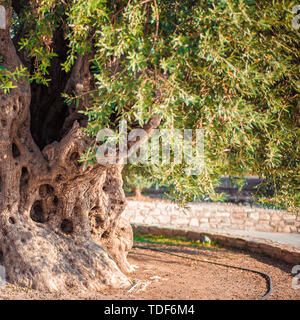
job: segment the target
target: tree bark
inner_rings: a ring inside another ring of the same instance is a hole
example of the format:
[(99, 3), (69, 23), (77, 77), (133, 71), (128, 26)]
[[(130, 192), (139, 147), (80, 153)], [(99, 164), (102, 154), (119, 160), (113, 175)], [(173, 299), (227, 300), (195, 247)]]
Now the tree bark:
[[(19, 81), (16, 88), (8, 94), (1, 93), (0, 100), (0, 262), (5, 268), (8, 281), (27, 287), (43, 290), (62, 290), (68, 288), (80, 288), (99, 289), (104, 286), (125, 287), (131, 285), (127, 273), (131, 271), (131, 267), (127, 261), (127, 254), (132, 246), (132, 230), (130, 224), (121, 217), (126, 201), (122, 188), (121, 165), (102, 166), (98, 165), (85, 167), (77, 161), (89, 145), (79, 126), (87, 119), (80, 118), (75, 110), (68, 110), (68, 115), (63, 122), (61, 141), (51, 141), (51, 135), (48, 135), (44, 126), (34, 141), (31, 129), (37, 118), (31, 121), (31, 113), (35, 111), (32, 100), (38, 107), (37, 92), (33, 100), (32, 86), (25, 81)], [(10, 8), (6, 8), (7, 29), (0, 31), (0, 54), (3, 58), (3, 66), (12, 71), (22, 64), (10, 37), (9, 24), (11, 13)], [(90, 75), (87, 69), (85, 57), (80, 57), (66, 82), (65, 91), (73, 90), (77, 92), (90, 84)], [(51, 120), (51, 113), (58, 112), (59, 101), (54, 99), (47, 117)], [(40, 136), (40, 144), (35, 142)]]
[(141, 198), (142, 194), (141, 191), (138, 186), (135, 186), (131, 187), (131, 188), (134, 194), (134, 197), (138, 199)]

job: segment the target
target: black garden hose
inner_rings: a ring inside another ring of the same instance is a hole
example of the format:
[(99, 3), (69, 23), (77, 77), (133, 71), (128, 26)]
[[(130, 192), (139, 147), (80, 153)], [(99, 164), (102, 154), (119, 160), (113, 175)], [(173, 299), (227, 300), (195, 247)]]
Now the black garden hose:
[(200, 259), (195, 258), (183, 255), (181, 255), (165, 250), (157, 249), (157, 248), (134, 245), (133, 248), (136, 248), (149, 250), (163, 253), (179, 257), (196, 261), (201, 262), (212, 264), (225, 267), (237, 269), (254, 273), (261, 275), (266, 280), (268, 288), (267, 291), (264, 296), (261, 297), (257, 300), (263, 300), (267, 299), (270, 295), (272, 291), (272, 280), (270, 276), (260, 271), (250, 269), (231, 265), (224, 264), (206, 260)]

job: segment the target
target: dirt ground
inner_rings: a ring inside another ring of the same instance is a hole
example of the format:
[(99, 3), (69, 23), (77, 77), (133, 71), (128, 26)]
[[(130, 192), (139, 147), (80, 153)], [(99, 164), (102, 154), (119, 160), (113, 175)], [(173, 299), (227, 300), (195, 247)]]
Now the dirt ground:
[[(135, 247), (129, 255), (129, 261), (138, 267), (130, 276), (132, 280), (132, 287), (126, 290), (106, 289), (101, 292), (94, 292), (70, 290), (62, 293), (47, 293), (19, 287), (9, 284), (4, 287), (0, 287), (0, 299), (40, 299), (45, 300), (72, 299), (104, 299), (115, 300), (127, 299), (131, 300), (138, 299), (147, 299), (170, 300), (174, 299), (190, 300), (215, 300), (258, 299), (266, 293), (267, 287), (266, 280), (260, 275), (245, 271), (193, 261), (159, 252), (155, 252)], [(196, 248), (189, 246), (182, 246), (146, 244), (139, 245), (168, 250), (178, 254), (182, 254), (201, 259), (253, 269), (269, 274), (273, 282), (273, 291), (269, 299), (300, 300), (300, 289), (296, 290), (292, 288), (292, 266), (261, 255), (232, 249), (218, 248)]]

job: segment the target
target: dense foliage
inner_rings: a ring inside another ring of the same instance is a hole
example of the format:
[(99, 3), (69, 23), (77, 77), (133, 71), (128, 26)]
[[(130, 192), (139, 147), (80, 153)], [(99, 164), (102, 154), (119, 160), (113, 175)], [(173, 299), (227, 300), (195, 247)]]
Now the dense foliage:
[[(90, 68), (95, 78), (95, 90), (84, 93), (91, 98), (90, 108), (82, 111), (88, 116), (89, 122), (85, 132), (94, 137), (101, 128), (114, 126), (123, 117), (133, 126), (149, 120), (153, 114), (160, 114), (162, 118), (161, 128), (198, 128), (204, 130), (205, 144), (205, 168), (199, 176), (189, 176), (184, 174), (185, 163), (151, 166), (152, 180), (172, 187), (171, 193), (179, 200), (185, 202), (204, 194), (216, 200), (221, 197), (213, 191), (222, 175), (257, 175), (265, 179), (266, 184), (274, 189), (274, 197), (264, 200), (282, 207), (299, 207), (299, 195), (299, 32), (292, 27), (294, 0), (208, 0), (202, 1), (180, 0), (121, 0), (117, 1), (95, 0), (22, 0), (31, 8), (23, 9), (14, 22), (13, 33), (17, 33), (21, 24), (27, 32), (20, 41), (20, 49), (25, 50), (35, 61), (35, 69), (30, 71), (29, 80), (47, 84), (50, 80), (47, 75), (47, 70), (56, 54), (52, 47), (52, 37), (56, 29), (63, 28), (69, 49), (67, 58), (63, 65), (66, 72), (70, 72), (78, 55), (91, 54)], [(7, 91), (13, 84), (5, 74), (5, 70), (1, 70), (1, 79), (7, 79), (0, 86)], [(94, 162), (94, 149), (89, 149), (83, 160)], [(72, 103), (75, 99), (80, 105), (80, 97), (66, 96), (66, 103)], [(25, 74), (18, 69), (17, 75)]]

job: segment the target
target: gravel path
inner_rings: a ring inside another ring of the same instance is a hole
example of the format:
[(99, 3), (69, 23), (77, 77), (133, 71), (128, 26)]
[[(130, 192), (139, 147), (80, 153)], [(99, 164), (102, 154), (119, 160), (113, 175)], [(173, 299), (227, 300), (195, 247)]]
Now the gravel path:
[(238, 236), (243, 236), (251, 238), (255, 238), (269, 240), (279, 243), (293, 246), (298, 247), (300, 248), (300, 233), (296, 234), (297, 233), (291, 233), (269, 232), (250, 231), (238, 230), (218, 230), (219, 233), (226, 233), (232, 235)]

